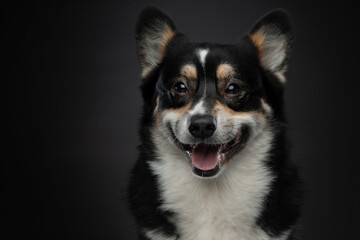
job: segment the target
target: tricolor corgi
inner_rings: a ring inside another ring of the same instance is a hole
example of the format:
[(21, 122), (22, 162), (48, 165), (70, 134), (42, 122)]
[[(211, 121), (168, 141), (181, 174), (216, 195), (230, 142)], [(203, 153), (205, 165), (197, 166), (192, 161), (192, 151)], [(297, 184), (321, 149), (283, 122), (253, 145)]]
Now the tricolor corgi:
[(297, 169), (289, 158), (289, 142), (287, 137), (283, 97), (286, 80), (285, 75), (293, 41), (292, 27), (288, 14), (282, 10), (274, 10), (261, 18), (247, 35), (233, 45), (209, 43), (193, 43), (183, 34), (178, 31), (171, 19), (157, 8), (147, 7), (140, 15), (136, 30), (137, 53), (141, 67), (141, 90), (144, 103), (140, 131), (141, 142), (137, 162), (132, 172), (128, 188), (130, 207), (137, 224), (139, 239), (158, 240), (279, 240), (294, 239), (294, 230), (299, 213), (301, 201), (300, 181)]

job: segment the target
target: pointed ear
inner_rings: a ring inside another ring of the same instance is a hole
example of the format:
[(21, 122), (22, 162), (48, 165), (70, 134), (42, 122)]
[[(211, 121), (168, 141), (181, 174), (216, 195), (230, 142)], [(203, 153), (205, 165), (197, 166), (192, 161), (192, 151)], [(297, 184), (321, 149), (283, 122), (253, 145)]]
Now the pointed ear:
[(166, 52), (166, 48), (171, 40), (173, 39), (176, 34), (176, 30), (175, 26), (169, 17), (162, 12), (158, 9), (154, 7), (146, 7), (141, 13), (139, 17), (136, 29), (136, 40), (138, 57), (140, 62), (141, 68), (141, 74), (142, 78), (145, 78), (162, 60)]
[(291, 22), (289, 16), (285, 11), (281, 10), (274, 10), (269, 13), (260, 19), (255, 25), (249, 35), (250, 40), (251, 40), (258, 50), (260, 62), (263, 67), (276, 75), (282, 83), (285, 83), (285, 79), (284, 75), (286, 71), (289, 58), (292, 48), (293, 35)]

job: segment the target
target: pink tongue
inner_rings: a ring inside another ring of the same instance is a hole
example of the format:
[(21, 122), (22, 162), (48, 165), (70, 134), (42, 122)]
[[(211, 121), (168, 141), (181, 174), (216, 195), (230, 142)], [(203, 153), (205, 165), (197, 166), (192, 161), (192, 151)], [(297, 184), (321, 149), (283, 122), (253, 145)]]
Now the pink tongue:
[(191, 154), (191, 159), (195, 167), (201, 170), (206, 171), (214, 169), (217, 165), (218, 161), (218, 156), (217, 151), (218, 153), (218, 147), (215, 145), (198, 144), (193, 150)]

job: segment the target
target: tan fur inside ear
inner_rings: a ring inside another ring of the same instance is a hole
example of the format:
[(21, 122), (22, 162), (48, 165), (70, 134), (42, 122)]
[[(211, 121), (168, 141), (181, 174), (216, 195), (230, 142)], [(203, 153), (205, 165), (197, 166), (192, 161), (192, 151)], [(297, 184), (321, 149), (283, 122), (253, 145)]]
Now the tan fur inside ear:
[(162, 35), (161, 41), (159, 42), (159, 46), (161, 54), (164, 55), (166, 50), (166, 47), (170, 41), (176, 34), (176, 32), (172, 30), (168, 25)]
[(153, 69), (162, 59), (166, 52), (166, 48), (169, 43), (174, 37), (176, 35), (176, 31), (169, 26), (158, 23), (158, 25), (144, 34), (144, 38), (143, 42), (140, 47), (139, 56), (143, 56), (141, 77), (145, 79)]
[(260, 59), (261, 59), (264, 51), (264, 45), (265, 37), (262, 33), (258, 32), (255, 33), (249, 36), (254, 45), (257, 47), (259, 54)]
[(286, 50), (288, 42), (285, 36), (279, 32), (270, 28), (265, 26), (254, 33), (249, 35), (250, 39), (258, 50), (259, 56), (260, 61), (262, 66), (266, 69), (274, 73), (278, 78), (280, 82), (285, 83), (286, 81), (284, 74), (286, 70), (286, 66), (283, 63), (286, 57)]

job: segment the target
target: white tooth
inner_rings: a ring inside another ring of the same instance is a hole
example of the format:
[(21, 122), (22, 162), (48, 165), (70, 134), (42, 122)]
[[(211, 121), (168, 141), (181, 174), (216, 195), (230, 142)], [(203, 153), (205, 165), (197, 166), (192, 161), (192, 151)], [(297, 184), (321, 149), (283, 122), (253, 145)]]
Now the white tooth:
[(190, 158), (191, 156), (191, 152), (190, 151), (186, 151), (186, 153), (187, 153)]
[(223, 162), (222, 160), (226, 159), (225, 158), (224, 154), (222, 153), (220, 154), (218, 154), (218, 163), (220, 167), (222, 166)]

